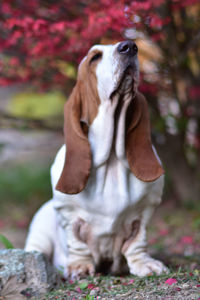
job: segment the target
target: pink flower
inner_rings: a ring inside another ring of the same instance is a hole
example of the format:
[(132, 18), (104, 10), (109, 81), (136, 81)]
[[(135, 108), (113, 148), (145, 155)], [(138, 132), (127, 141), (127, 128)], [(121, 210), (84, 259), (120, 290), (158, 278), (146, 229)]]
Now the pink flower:
[(77, 287), (76, 290), (76, 292), (81, 293), (82, 293), (82, 291), (80, 287)]
[(192, 236), (183, 236), (181, 239), (181, 243), (185, 244), (189, 244), (187, 245), (192, 244), (193, 244), (194, 241)]
[(69, 280), (69, 284), (73, 284), (75, 282), (73, 280)]
[(135, 283), (134, 282), (135, 280), (134, 279), (130, 279), (129, 284)]
[(169, 230), (167, 229), (162, 229), (159, 231), (159, 235), (163, 236), (167, 236), (169, 234)]
[(177, 283), (177, 280), (173, 278), (170, 278), (166, 280), (165, 283), (166, 284), (171, 285)]

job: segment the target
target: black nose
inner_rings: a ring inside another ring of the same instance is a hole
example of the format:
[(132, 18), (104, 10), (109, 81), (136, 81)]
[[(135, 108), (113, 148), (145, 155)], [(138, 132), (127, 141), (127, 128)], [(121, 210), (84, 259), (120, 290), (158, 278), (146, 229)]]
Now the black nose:
[(125, 41), (123, 42), (122, 42), (118, 45), (117, 50), (120, 54), (135, 55), (137, 54), (138, 50), (138, 48), (136, 44), (132, 41)]

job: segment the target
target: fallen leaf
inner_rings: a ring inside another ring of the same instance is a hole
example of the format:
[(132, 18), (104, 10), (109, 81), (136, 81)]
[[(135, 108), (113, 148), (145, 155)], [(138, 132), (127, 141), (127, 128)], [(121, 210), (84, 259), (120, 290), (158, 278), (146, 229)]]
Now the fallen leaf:
[(122, 285), (127, 286), (129, 284), (127, 282), (123, 282)]
[(199, 275), (199, 271), (200, 270), (196, 269), (194, 271), (195, 276), (198, 276)]
[(1, 295), (4, 300), (13, 300), (13, 299), (17, 300), (21, 300), (25, 299), (25, 296), (20, 293), (27, 287), (25, 283), (19, 283), (17, 282), (17, 278), (13, 276), (13, 277), (11, 276), (8, 280), (5, 285), (1, 291)]
[(118, 278), (117, 278), (113, 280), (113, 283), (114, 285), (121, 284), (121, 280)]
[(87, 288), (90, 289), (94, 289), (95, 287), (95, 285), (91, 283), (92, 284), (88, 284)]

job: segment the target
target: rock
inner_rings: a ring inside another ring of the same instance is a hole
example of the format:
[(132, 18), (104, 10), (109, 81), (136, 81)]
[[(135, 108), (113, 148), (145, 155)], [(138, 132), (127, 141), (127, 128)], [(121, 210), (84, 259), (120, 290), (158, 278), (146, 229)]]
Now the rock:
[(15, 300), (22, 299), (41, 299), (37, 298), (56, 286), (59, 281), (59, 276), (58, 274), (45, 256), (45, 255), (35, 251), (31, 252), (26, 252), (20, 249), (10, 249), (6, 250), (0, 250), (0, 295), (5, 299)]

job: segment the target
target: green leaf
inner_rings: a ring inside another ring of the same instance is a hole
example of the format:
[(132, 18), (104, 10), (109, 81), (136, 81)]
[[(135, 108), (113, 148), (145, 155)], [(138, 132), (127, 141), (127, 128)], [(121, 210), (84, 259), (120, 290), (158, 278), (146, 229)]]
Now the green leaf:
[(92, 296), (88, 294), (89, 295), (85, 295), (87, 296), (83, 299), (86, 300), (94, 300), (94, 296)]
[(80, 289), (84, 290), (85, 289), (87, 288), (88, 284), (88, 282), (84, 282), (79, 285)]
[(0, 234), (0, 242), (4, 245), (6, 249), (13, 249), (14, 247), (10, 241), (4, 236)]

